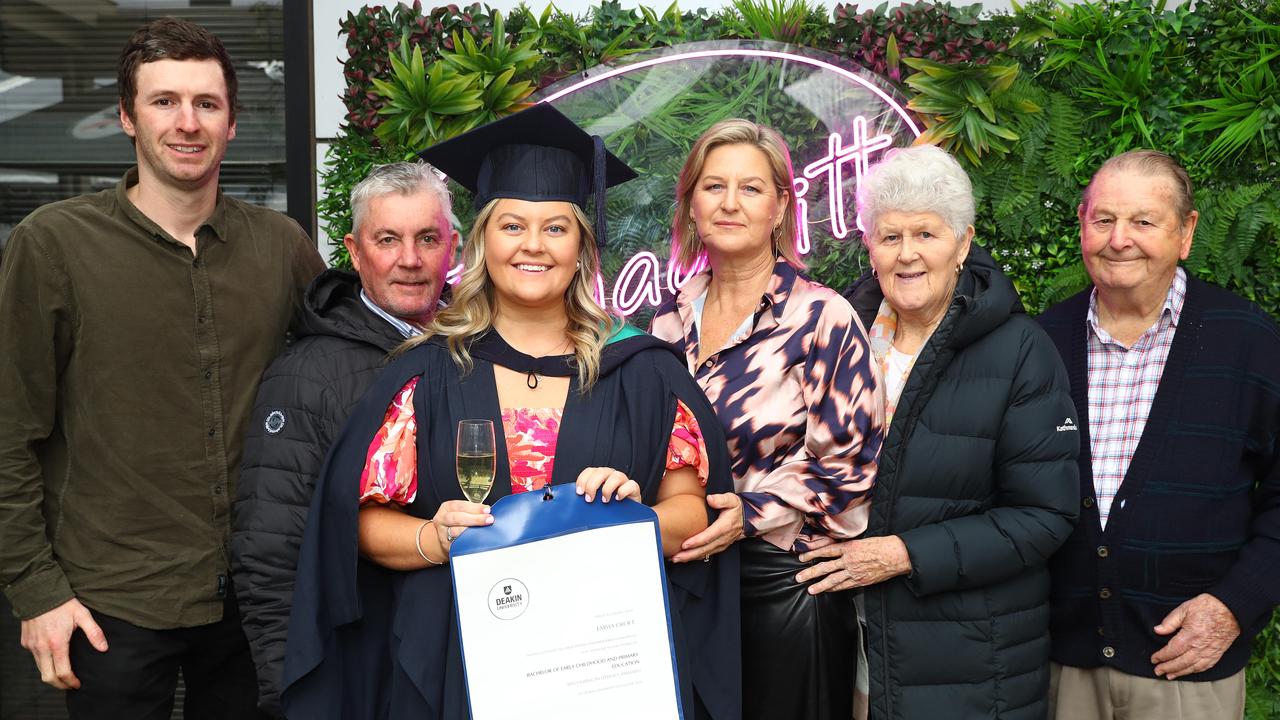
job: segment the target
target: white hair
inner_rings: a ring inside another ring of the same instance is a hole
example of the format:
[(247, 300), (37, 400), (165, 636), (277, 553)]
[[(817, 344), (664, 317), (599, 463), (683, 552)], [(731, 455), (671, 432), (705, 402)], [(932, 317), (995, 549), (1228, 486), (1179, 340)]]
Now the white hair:
[(873, 232), (878, 216), (885, 212), (931, 212), (936, 214), (951, 228), (957, 239), (962, 238), (975, 219), (975, 205), (971, 183), (965, 171), (951, 155), (936, 146), (924, 145), (888, 151), (882, 161), (872, 166), (863, 177), (856, 194), (858, 217), (866, 232), (864, 239)]
[(366, 177), (353, 187), (350, 198), (350, 205), (352, 213), (352, 234), (358, 234), (370, 201), (378, 197), (394, 193), (409, 195), (419, 191), (434, 193), (439, 202), (443, 216), (452, 228), (458, 228), (459, 222), (453, 211), (451, 195), (444, 181), (433, 166), (423, 162), (398, 162), (375, 167)]

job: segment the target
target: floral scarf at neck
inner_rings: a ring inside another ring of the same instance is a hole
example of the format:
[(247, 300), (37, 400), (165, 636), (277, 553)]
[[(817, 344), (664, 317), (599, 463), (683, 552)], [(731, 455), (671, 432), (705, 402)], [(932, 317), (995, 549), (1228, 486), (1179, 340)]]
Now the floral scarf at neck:
[(872, 325), (868, 332), (868, 340), (873, 354), (878, 362), (885, 385), (885, 428), (891, 424), (901, 392), (919, 354), (908, 356), (894, 349), (892, 345), (898, 324), (898, 316), (887, 300), (882, 300)]

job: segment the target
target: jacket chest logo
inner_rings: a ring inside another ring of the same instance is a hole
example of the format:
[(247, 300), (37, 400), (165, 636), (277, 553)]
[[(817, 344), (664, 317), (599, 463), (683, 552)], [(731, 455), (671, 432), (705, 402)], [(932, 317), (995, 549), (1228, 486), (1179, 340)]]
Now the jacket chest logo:
[(268, 415), (264, 423), (264, 429), (269, 434), (277, 434), (282, 431), (286, 423), (286, 417), (282, 410), (273, 410)]

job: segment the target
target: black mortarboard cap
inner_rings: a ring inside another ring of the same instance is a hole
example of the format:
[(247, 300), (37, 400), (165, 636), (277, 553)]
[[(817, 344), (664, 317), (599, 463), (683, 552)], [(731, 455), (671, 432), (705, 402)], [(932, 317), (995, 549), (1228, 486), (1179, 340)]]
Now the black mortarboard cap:
[(600, 137), (591, 135), (549, 104), (541, 103), (420, 151), (420, 157), (472, 192), (476, 209), (499, 197), (532, 201), (569, 201), (585, 209), (589, 195), (596, 195), (595, 229), (598, 247), (604, 247), (606, 240), (605, 215), (605, 188), (637, 177), (634, 171), (605, 148)]

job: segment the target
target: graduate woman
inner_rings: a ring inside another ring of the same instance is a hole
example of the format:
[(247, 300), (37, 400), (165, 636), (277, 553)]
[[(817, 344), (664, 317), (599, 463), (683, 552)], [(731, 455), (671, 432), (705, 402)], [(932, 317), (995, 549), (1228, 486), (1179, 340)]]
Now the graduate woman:
[[(465, 501), (455, 473), (455, 437), (461, 419), (491, 419), (496, 435), (496, 476), (487, 504), (506, 495), (564, 483), (589, 503), (631, 498), (652, 506), (658, 516), (664, 554), (670, 558), (684, 540), (709, 526), (704, 496), (732, 490), (725, 441), (715, 414), (671, 347), (609, 317), (591, 296), (598, 265), (597, 232), (603, 235), (603, 187), (633, 178), (634, 172), (550, 105), (539, 105), (428, 149), (422, 156), (474, 193), (478, 214), (463, 250), (465, 269), (448, 308), (386, 370), (347, 423), (320, 478), (302, 550), (284, 673), (283, 707), (290, 718), (466, 718), (468, 707), (448, 563), (452, 543), (469, 528), (491, 524), (490, 505)], [(740, 718), (737, 556), (727, 552), (704, 562), (667, 566), (669, 600), (685, 717)], [(595, 192), (597, 209), (595, 229), (584, 213), (588, 195)]]

